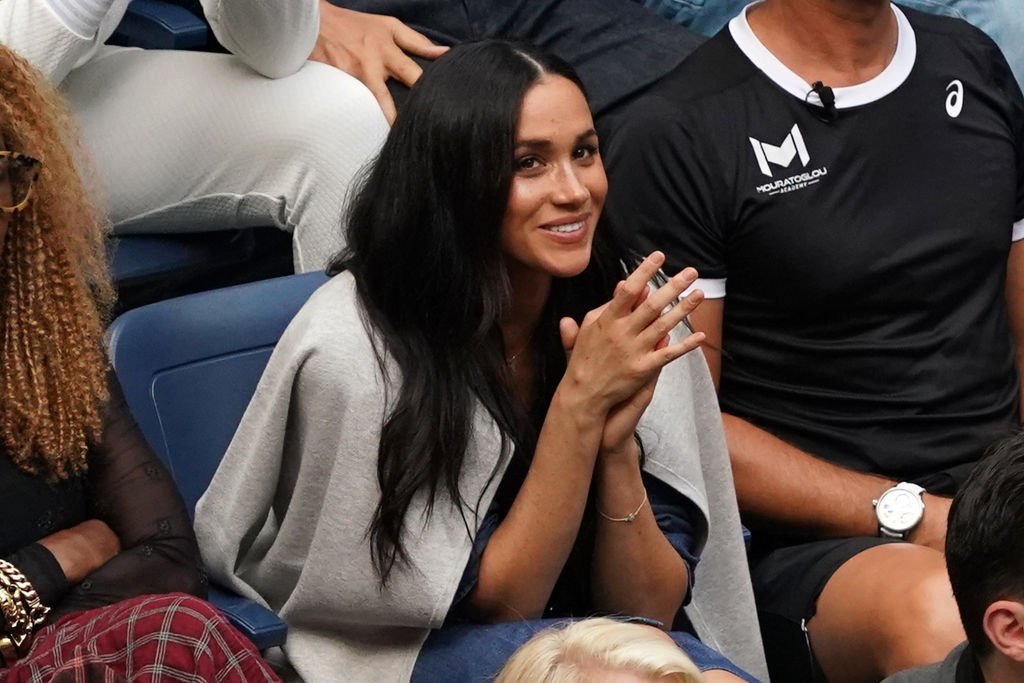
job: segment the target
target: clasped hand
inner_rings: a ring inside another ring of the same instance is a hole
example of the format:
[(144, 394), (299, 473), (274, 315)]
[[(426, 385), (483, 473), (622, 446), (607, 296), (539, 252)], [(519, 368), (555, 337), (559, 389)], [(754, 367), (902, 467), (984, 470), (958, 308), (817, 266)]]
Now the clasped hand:
[(606, 455), (622, 455), (632, 452), (632, 438), (640, 419), (651, 400), (662, 368), (699, 346), (705, 340), (702, 332), (693, 333), (678, 341), (670, 342), (669, 333), (703, 301), (703, 294), (697, 289), (681, 300), (680, 296), (698, 277), (693, 268), (684, 269), (653, 292), (648, 286), (664, 262), (664, 254), (656, 251), (651, 254), (619, 285), (608, 303), (588, 313), (580, 326), (570, 318), (560, 320), (561, 340), (568, 356), (568, 364), (562, 384), (577, 399), (582, 410), (604, 422), (600, 452)]

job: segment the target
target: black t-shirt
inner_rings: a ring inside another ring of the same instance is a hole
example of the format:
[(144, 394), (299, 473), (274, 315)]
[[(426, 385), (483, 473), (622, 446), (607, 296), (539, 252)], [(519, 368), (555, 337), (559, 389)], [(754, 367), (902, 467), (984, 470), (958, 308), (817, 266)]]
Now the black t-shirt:
[(1004, 58), (989, 38), (965, 22), (894, 8), (900, 30), (896, 55), (881, 75), (862, 85), (835, 89), (838, 116), (831, 121), (808, 83), (782, 65), (758, 42), (742, 14), (634, 105), (610, 139), (606, 155), (612, 182), (607, 211), (614, 225), (645, 249), (665, 249), (671, 268), (695, 265), (709, 297), (725, 296), (724, 349), (720, 397), (723, 410), (742, 417), (811, 453), (848, 467), (910, 480), (975, 461), (989, 443), (1017, 426), (1018, 385), (1004, 289), (1012, 234), (1024, 231), (1024, 102)]

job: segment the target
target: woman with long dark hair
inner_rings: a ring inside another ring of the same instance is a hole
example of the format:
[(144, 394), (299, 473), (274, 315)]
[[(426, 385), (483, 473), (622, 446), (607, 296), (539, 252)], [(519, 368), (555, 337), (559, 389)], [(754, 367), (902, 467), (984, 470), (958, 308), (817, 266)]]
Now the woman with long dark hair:
[[(692, 269), (658, 279), (663, 256), (657, 252), (636, 263), (598, 223), (607, 187), (594, 126), (579, 80), (568, 65), (529, 47), (491, 41), (455, 48), (432, 67), (411, 95), (348, 216), (348, 248), (333, 262), (334, 279), (314, 295), (283, 336), (222, 465), (197, 510), (197, 531), (206, 562), (217, 578), (267, 602), (289, 622), (288, 663), (307, 681), (374, 678), (471, 680), (492, 675), (543, 619), (618, 613), (685, 625), (760, 668), (756, 627), (724, 442), (710, 378), (700, 354), (686, 355), (703, 341), (680, 324), (701, 299), (699, 291), (680, 298), (697, 276)], [(692, 637), (680, 632), (677, 639), (715, 680), (735, 680), (740, 671)], [(713, 557), (708, 590), (696, 591), (688, 615), (681, 617), (700, 550)]]

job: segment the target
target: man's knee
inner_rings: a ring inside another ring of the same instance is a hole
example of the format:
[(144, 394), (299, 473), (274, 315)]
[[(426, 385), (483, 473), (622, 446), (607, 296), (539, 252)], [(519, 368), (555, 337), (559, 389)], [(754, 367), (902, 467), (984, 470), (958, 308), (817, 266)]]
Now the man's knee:
[(900, 670), (941, 660), (964, 636), (941, 553), (927, 548), (905, 544), (889, 544), (865, 550), (849, 560), (832, 576), (818, 600), (818, 613), (809, 623), (811, 641), (815, 655), (830, 681), (860, 681), (888, 675)]
[(889, 605), (886, 611), (889, 618), (886, 623), (885, 654), (883, 664), (887, 675), (911, 667), (941, 661), (955, 645), (963, 641), (965, 637), (947, 573), (944, 565), (921, 572), (917, 577), (906, 576), (899, 591), (905, 598), (899, 603)]

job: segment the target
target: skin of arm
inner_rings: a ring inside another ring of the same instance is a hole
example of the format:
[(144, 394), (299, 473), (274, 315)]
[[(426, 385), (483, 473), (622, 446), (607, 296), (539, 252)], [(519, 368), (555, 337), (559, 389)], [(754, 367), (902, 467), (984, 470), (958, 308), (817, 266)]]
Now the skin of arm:
[(1024, 240), (1012, 243), (1008, 264), (1006, 291), (1010, 328), (1015, 344), (1018, 375), (1022, 375), (1021, 389), (1022, 395), (1020, 410), (1020, 420), (1024, 424), (1024, 366)]
[[(878, 535), (878, 524), (871, 501), (897, 482), (878, 476), (855, 472), (830, 464), (787, 443), (742, 418), (723, 412), (723, 422), (732, 465), (739, 506), (743, 514), (768, 525), (804, 533), (809, 537), (873, 536)], [(725, 299), (707, 300), (691, 317), (694, 329), (705, 332), (708, 341), (716, 346), (705, 345), (703, 349), (717, 387), (719, 381), (722, 359), (720, 354)], [(950, 500), (924, 493), (925, 516), (907, 540), (942, 551), (944, 547), (946, 522)]]
[[(640, 501), (646, 501), (633, 523), (613, 522), (598, 515), (593, 564), (593, 600), (596, 608), (606, 612), (640, 615), (656, 619), (669, 628), (686, 595), (688, 580), (686, 564), (667, 540), (658, 525), (646, 495), (641, 473), (639, 448), (634, 437), (639, 421), (654, 395), (660, 374), (629, 399), (612, 409), (605, 424), (595, 472), (597, 508), (611, 517), (621, 518), (635, 511)], [(698, 290), (691, 295), (693, 306), (700, 306), (704, 294)], [(637, 306), (648, 296), (650, 290), (644, 289)], [(665, 345), (670, 341), (666, 337), (658, 345)]]
[(97, 519), (90, 519), (70, 528), (56, 532), (39, 541), (56, 559), (68, 581), (73, 584), (79, 583), (85, 578), (119, 553), (121, 549), (119, 540), (107, 524)]
[[(607, 420), (612, 410), (654, 382), (661, 367), (697, 346), (703, 337), (696, 334), (668, 347), (660, 341), (695, 304), (692, 299), (661, 316), (661, 309), (684, 290), (697, 275), (691, 269), (678, 275), (651, 297), (647, 304), (632, 308), (663, 259), (657, 252), (635, 271), (607, 305), (588, 314), (580, 330), (568, 319), (561, 321), (563, 344), (572, 351), (566, 373), (556, 390), (547, 413), (528, 474), (509, 511), (486, 546), (482, 556), (478, 581), (468, 600), (473, 616), (487, 622), (540, 617), (574, 544), (591, 487)], [(642, 484), (630, 482), (625, 487), (607, 486), (613, 498), (622, 491), (633, 500), (631, 511), (643, 496)], [(639, 606), (624, 602), (618, 610), (648, 617)], [(620, 550), (616, 553), (606, 552), (607, 562), (629, 563)], [(654, 524), (659, 543), (672, 549)], [(639, 461), (634, 458), (631, 466), (639, 480)], [(640, 573), (635, 568), (627, 577), (634, 582)], [(614, 598), (634, 595), (628, 590)], [(627, 459), (615, 458), (616, 465)], [(610, 507), (616, 500), (605, 500)], [(685, 591), (685, 572), (681, 581)], [(679, 586), (669, 587), (674, 594)]]
[[(595, 607), (604, 612), (635, 615), (655, 619), (669, 628), (686, 595), (688, 580), (686, 564), (668, 541), (658, 526), (650, 505), (646, 503), (631, 523), (611, 521), (598, 516), (593, 559), (593, 598)], [(600, 451), (595, 472), (597, 508), (609, 516), (621, 518), (635, 511), (646, 495), (641, 476), (638, 445), (632, 439), (620, 452)]]

